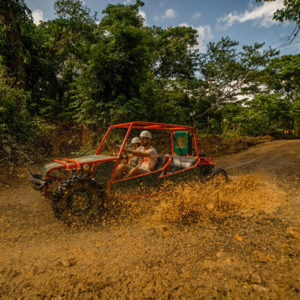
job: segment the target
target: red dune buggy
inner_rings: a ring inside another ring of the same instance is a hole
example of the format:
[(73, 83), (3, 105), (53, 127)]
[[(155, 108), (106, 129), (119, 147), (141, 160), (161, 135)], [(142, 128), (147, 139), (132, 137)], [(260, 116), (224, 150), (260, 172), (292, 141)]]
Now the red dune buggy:
[[(227, 174), (223, 169), (215, 168), (215, 164), (212, 159), (198, 153), (198, 148), (195, 129), (190, 126), (135, 121), (111, 126), (105, 134), (95, 154), (71, 159), (63, 158), (44, 165), (39, 175), (30, 175), (31, 186), (40, 191), (51, 200), (56, 217), (68, 224), (75, 222), (88, 223), (98, 218), (104, 208), (104, 204), (108, 194), (112, 195), (116, 193), (138, 197), (160, 192), (162, 187), (168, 186), (167, 182), (177, 182), (188, 181), (194, 178), (207, 179), (219, 175), (223, 176), (227, 181)], [(125, 150), (128, 143), (133, 137), (138, 137), (142, 130), (150, 131), (152, 135), (151, 145), (156, 149), (159, 155), (154, 169), (150, 172), (124, 179), (115, 179), (115, 174), (119, 163), (128, 163), (128, 155)]]

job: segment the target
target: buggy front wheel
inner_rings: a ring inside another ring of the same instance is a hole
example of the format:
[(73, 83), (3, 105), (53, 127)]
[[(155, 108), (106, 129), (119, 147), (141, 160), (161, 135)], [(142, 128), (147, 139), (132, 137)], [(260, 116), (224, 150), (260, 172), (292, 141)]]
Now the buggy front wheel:
[(55, 192), (52, 202), (52, 206), (56, 217), (68, 225), (75, 224), (85, 225), (90, 223), (94, 223), (100, 220), (104, 207), (105, 194), (103, 188), (97, 184), (95, 180), (89, 177), (78, 175), (80, 176), (74, 176), (62, 182)]

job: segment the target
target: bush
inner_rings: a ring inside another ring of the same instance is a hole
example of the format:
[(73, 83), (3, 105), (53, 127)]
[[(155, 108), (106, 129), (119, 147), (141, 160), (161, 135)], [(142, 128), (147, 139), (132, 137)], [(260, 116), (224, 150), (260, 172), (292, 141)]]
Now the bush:
[(1, 137), (9, 135), (15, 137), (20, 142), (27, 142), (33, 136), (35, 131), (35, 127), (31, 119), (26, 107), (27, 102), (30, 97), (30, 93), (24, 91), (24, 90), (14, 86), (16, 85), (13, 78), (8, 77), (7, 73), (3, 65), (2, 66), (0, 60), (0, 135)]

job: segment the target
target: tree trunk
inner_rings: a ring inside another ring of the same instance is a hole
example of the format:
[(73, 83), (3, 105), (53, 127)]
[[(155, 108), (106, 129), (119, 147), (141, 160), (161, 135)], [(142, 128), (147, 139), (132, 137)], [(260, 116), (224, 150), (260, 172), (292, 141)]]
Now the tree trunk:
[(231, 124), (231, 121), (229, 121), (227, 127), (222, 135), (223, 136), (225, 136), (229, 129)]
[(220, 118), (219, 122), (219, 126), (221, 135), (223, 134), (223, 118)]
[(82, 135), (83, 145), (85, 146), (90, 142), (89, 133), (88, 127), (84, 124), (82, 124)]
[(211, 133), (210, 132), (210, 119), (208, 115), (207, 117), (207, 134)]

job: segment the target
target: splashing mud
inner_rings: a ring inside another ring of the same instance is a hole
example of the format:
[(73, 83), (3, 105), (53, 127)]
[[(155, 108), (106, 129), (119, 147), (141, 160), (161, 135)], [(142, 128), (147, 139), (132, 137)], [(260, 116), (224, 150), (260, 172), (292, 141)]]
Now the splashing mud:
[(247, 215), (263, 211), (266, 213), (273, 213), (286, 198), (286, 194), (268, 179), (267, 175), (257, 174), (240, 176), (226, 183), (221, 177), (207, 182), (197, 180), (187, 183), (169, 186), (168, 184), (161, 190), (164, 191), (157, 196), (136, 199), (138, 198), (131, 199), (120, 195), (113, 199), (109, 199), (106, 206), (106, 213), (103, 221), (103, 225), (107, 225), (116, 223), (121, 224), (128, 224), (133, 221), (142, 223), (157, 224), (171, 223), (185, 225), (196, 223), (208, 222), (211, 218), (233, 213)]
[(189, 224), (190, 223), (201, 222), (215, 216), (219, 216), (231, 213), (240, 213), (247, 214), (263, 210), (266, 212), (272, 212), (277, 208), (285, 197), (285, 193), (266, 180), (266, 176), (255, 174), (250, 175), (245, 175), (227, 183), (218, 179), (203, 183), (204, 182), (197, 181), (174, 188), (170, 196), (163, 196), (160, 204), (157, 208), (156, 219), (165, 222)]

